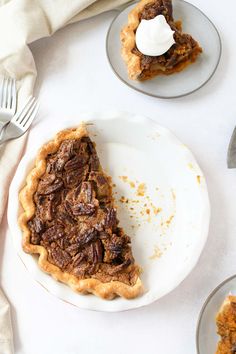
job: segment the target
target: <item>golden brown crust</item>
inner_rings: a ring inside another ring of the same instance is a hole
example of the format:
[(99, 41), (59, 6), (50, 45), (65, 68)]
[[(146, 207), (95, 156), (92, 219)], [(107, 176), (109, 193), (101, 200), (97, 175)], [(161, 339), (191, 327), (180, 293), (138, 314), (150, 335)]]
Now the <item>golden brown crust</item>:
[(236, 296), (231, 295), (226, 297), (216, 317), (217, 331), (221, 338), (219, 342), (217, 347), (216, 354), (230, 354), (235, 353), (236, 349)]
[[(170, 75), (174, 73), (182, 71), (186, 67), (192, 63), (195, 62), (198, 56), (202, 51), (200, 46), (197, 47), (193, 53), (190, 59), (179, 63), (172, 68), (168, 68), (168, 70), (164, 70), (160, 66), (156, 65), (156, 69), (152, 71), (148, 74), (141, 78), (140, 76), (142, 72), (141, 63), (140, 57), (132, 52), (136, 45), (135, 36), (135, 32), (140, 22), (139, 17), (140, 14), (146, 5), (154, 3), (156, 2), (153, 0), (141, 0), (131, 11), (128, 16), (128, 24), (121, 30), (120, 37), (122, 45), (121, 53), (127, 67), (128, 75), (131, 80), (147, 80), (161, 74), (164, 75)], [(175, 21), (175, 26), (181, 31), (182, 26), (181, 21)]]
[(128, 16), (128, 23), (122, 30), (120, 34), (122, 45), (122, 56), (127, 66), (128, 74), (130, 79), (134, 80), (138, 79), (139, 75), (140, 75), (142, 70), (140, 65), (141, 63), (140, 58), (136, 55), (131, 52), (135, 46), (135, 31), (139, 24), (139, 15), (145, 5), (152, 2), (149, 0), (141, 0), (132, 10)]
[(54, 139), (43, 145), (39, 151), (35, 162), (35, 166), (26, 178), (26, 184), (19, 194), (19, 199), (24, 210), (24, 211), (19, 218), (19, 224), (23, 232), (23, 248), (25, 252), (33, 254), (39, 254), (38, 263), (41, 269), (50, 274), (57, 280), (67, 284), (75, 291), (84, 294), (93, 293), (93, 294), (105, 299), (112, 299), (116, 296), (120, 296), (129, 299), (135, 298), (143, 292), (143, 287), (140, 278), (138, 277), (135, 284), (131, 286), (118, 281), (115, 281), (104, 283), (99, 280), (91, 278), (87, 279), (79, 279), (70, 273), (64, 272), (58, 267), (47, 261), (48, 254), (46, 249), (42, 246), (38, 245), (34, 245), (30, 243), (30, 231), (27, 223), (33, 216), (35, 212), (35, 205), (33, 200), (33, 196), (37, 189), (39, 178), (45, 173), (46, 167), (46, 158), (48, 154), (55, 153), (58, 149), (62, 141), (66, 139), (78, 139), (88, 135), (85, 124), (81, 124), (78, 128), (63, 130), (56, 135)]

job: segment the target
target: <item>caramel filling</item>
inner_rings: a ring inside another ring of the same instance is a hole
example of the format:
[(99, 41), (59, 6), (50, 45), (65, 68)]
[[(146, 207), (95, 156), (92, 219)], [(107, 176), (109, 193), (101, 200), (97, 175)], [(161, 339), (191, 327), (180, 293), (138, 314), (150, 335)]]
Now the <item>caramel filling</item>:
[(119, 226), (115, 208), (113, 202), (110, 178), (106, 176), (102, 170), (95, 148), (89, 137), (63, 141), (56, 153), (48, 155), (46, 161), (46, 170), (39, 181), (36, 193), (34, 194), (35, 210), (34, 217), (27, 223), (31, 232), (30, 242), (35, 245), (41, 245), (47, 250), (49, 262), (55, 265), (65, 272), (71, 273), (80, 279), (89, 278), (96, 278), (103, 282), (107, 282), (115, 280), (131, 285), (135, 284), (138, 274), (138, 269), (134, 262), (131, 250), (130, 239)]

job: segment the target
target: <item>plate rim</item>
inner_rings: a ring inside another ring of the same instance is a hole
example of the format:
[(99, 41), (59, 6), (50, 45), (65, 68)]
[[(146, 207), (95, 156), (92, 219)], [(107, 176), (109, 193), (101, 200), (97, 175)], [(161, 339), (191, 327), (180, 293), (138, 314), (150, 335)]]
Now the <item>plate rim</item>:
[(236, 274), (234, 274), (224, 280), (220, 283), (214, 288), (213, 289), (206, 298), (203, 304), (199, 313), (197, 321), (195, 338), (196, 342), (196, 346), (197, 354), (202, 354), (200, 351), (199, 343), (200, 333), (200, 328), (202, 320), (203, 315), (207, 306), (216, 293), (227, 283), (236, 278)]
[[(86, 304), (79, 305), (74, 303), (70, 303), (81, 309), (85, 309), (90, 310), (106, 312), (118, 312), (130, 310), (146, 306), (158, 300), (171, 292), (179, 286), (193, 270), (197, 264), (204, 248), (208, 237), (211, 212), (210, 200), (206, 181), (204, 178), (204, 190), (200, 193), (204, 199), (204, 206), (205, 216), (202, 231), (201, 241), (199, 245), (197, 254), (194, 259), (187, 272), (185, 272), (181, 279), (177, 279), (176, 284), (168, 289), (157, 298), (153, 295), (146, 298), (144, 302), (140, 304), (138, 303), (133, 306), (117, 306), (115, 309), (113, 306), (106, 308), (102, 306), (92, 305), (91, 307)], [(179, 144), (183, 144), (172, 131), (164, 127), (155, 120), (144, 115), (118, 110), (113, 110), (111, 111), (87, 112), (87, 120), (95, 121), (115, 119), (132, 120), (133, 124), (137, 124), (141, 122), (146, 122), (155, 126), (162, 134), (164, 136), (171, 140), (174, 145)], [(13, 213), (9, 210), (11, 205), (9, 202), (8, 207), (7, 216), (12, 240), (17, 254), (35, 282), (41, 283), (34, 274), (34, 270), (29, 270), (16, 247), (13, 234), (17, 225), (13, 227), (12, 218)], [(14, 196), (16, 191), (16, 185), (19, 187), (20, 180), (16, 183), (14, 175), (9, 191), (9, 197)], [(186, 152), (191, 159), (196, 162), (202, 175), (204, 175), (194, 155), (190, 149), (186, 146)], [(63, 297), (56, 294), (54, 290), (46, 288), (51, 294), (63, 301), (65, 301)], [(32, 159), (35, 155), (36, 148), (34, 147), (33, 151), (29, 151), (29, 156)], [(19, 164), (28, 156), (25, 153)], [(71, 121), (64, 122), (69, 126), (72, 125)], [(15, 175), (17, 174), (18, 168), (16, 169)], [(74, 121), (73, 124), (76, 124)]]
[(204, 81), (201, 85), (194, 89), (186, 93), (172, 96), (166, 96), (149, 93), (141, 89), (134, 86), (130, 83), (122, 78), (115, 69), (110, 58), (108, 49), (109, 37), (113, 24), (122, 12), (123, 12), (129, 7), (131, 7), (140, 1), (136, 1), (133, 3), (128, 5), (116, 14), (109, 26), (106, 36), (106, 40), (105, 44), (106, 50), (106, 56), (109, 64), (113, 72), (118, 79), (126, 85), (132, 89), (146, 95), (150, 97), (158, 98), (167, 100), (170, 99), (174, 99), (184, 97), (189, 95), (199, 90), (207, 84), (211, 79), (214, 75), (219, 65), (221, 59), (222, 53), (222, 42), (221, 37), (219, 31), (216, 26), (204, 12), (195, 5), (185, 0), (176, 0), (183, 3), (186, 3), (194, 8), (202, 14), (211, 24), (215, 30), (219, 41), (219, 55), (214, 69), (211, 74), (206, 81)]

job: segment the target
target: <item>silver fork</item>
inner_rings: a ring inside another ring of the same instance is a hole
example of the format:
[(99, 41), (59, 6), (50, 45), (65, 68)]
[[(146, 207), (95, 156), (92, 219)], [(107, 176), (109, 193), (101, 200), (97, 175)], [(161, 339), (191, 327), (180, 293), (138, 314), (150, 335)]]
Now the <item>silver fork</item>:
[(0, 133), (5, 125), (12, 119), (16, 111), (17, 100), (16, 85), (16, 80), (11, 78), (8, 78), (4, 77), (2, 83), (2, 90), (0, 100)]
[(39, 107), (39, 103), (35, 97), (30, 96), (22, 110), (16, 113), (4, 130), (2, 135), (0, 139), (0, 145), (4, 142), (12, 139), (17, 138), (24, 134), (28, 129), (33, 121), (37, 113)]

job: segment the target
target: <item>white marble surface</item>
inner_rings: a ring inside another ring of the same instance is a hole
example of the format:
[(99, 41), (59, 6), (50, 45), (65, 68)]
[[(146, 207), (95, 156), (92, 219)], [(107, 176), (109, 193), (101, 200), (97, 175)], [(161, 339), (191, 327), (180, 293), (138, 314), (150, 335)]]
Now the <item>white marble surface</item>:
[[(115, 314), (92, 312), (78, 309), (55, 298), (33, 281), (14, 251), (5, 219), (0, 232), (0, 248), (1, 284), (12, 305), (12, 311), (15, 339), (15, 354), (75, 354), (110, 353), (117, 354), (134, 352), (138, 354), (148, 353), (179, 354), (195, 353), (195, 333), (197, 318), (203, 302), (211, 290), (220, 282), (236, 272), (235, 260), (236, 248), (236, 219), (235, 206), (236, 184), (236, 170), (228, 170), (226, 166), (226, 156), (229, 140), (236, 122), (235, 88), (236, 68), (236, 48), (234, 35), (235, 27), (229, 16), (229, 12), (233, 15), (236, 9), (235, 0), (228, 0), (223, 4), (214, 0), (191, 0), (209, 16), (219, 29), (223, 43), (223, 51), (221, 63), (215, 75), (207, 85), (199, 91), (185, 98), (170, 100), (160, 100), (145, 96), (128, 88), (114, 76), (107, 62), (105, 51), (105, 36), (109, 25), (115, 13), (108, 13), (61, 30), (51, 38), (38, 41), (32, 47), (38, 69), (38, 87), (41, 99), (41, 113), (34, 127), (47, 120), (47, 124), (57, 124), (57, 120), (65, 120), (71, 116), (77, 116), (80, 110), (101, 110), (112, 108), (145, 114), (173, 131), (192, 150), (204, 172), (208, 183), (212, 209), (212, 218), (208, 241), (197, 266), (182, 284), (170, 294), (153, 304), (141, 309)], [(29, 139), (28, 147), (38, 130), (32, 129)]]

